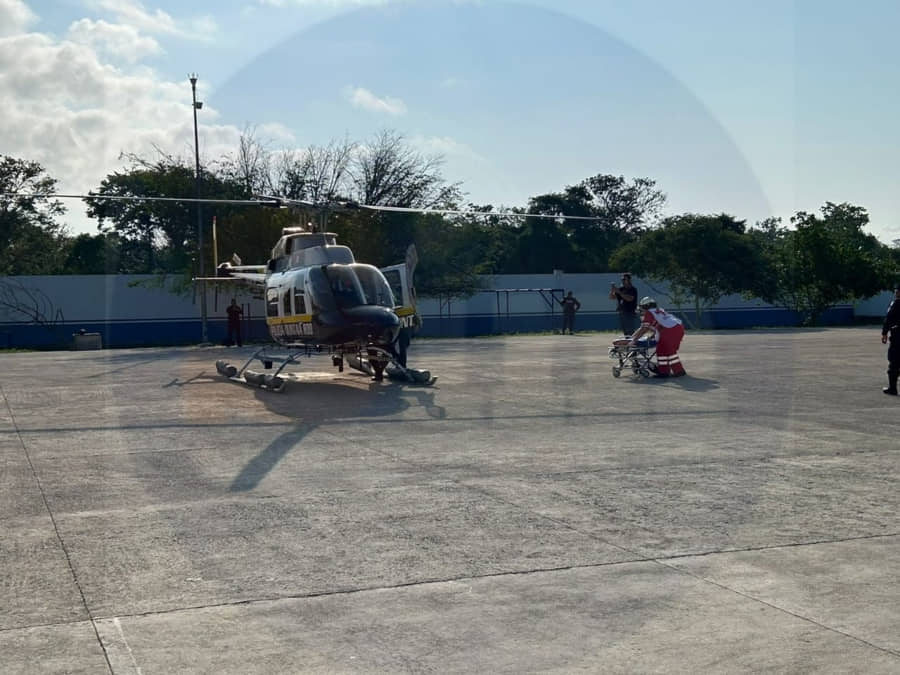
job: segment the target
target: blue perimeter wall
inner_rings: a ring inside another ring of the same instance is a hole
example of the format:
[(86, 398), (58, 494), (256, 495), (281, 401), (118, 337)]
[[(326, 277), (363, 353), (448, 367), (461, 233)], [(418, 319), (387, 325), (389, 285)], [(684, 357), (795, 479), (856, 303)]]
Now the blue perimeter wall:
[[(150, 346), (200, 343), (201, 337), (200, 299), (197, 293), (174, 294), (156, 277), (87, 275), (43, 277), (0, 277), (0, 348), (71, 347), (76, 332), (99, 333), (104, 347)], [(557, 300), (570, 289), (583, 305), (576, 318), (576, 330), (618, 331), (615, 303), (608, 299), (610, 284), (619, 280), (619, 274), (575, 275), (558, 272), (551, 275), (510, 275), (484, 278), (486, 290), (464, 300), (422, 299), (418, 308), (425, 321), (419, 335), (425, 337), (460, 337), (507, 333), (522, 333), (558, 330), (562, 319)], [(738, 296), (730, 296), (703, 314), (703, 329), (732, 329), (798, 325), (795, 312)], [(225, 308), (233, 296), (245, 307), (244, 340), (267, 341), (263, 302), (246, 291), (222, 285), (207, 292), (207, 335), (210, 342), (222, 342), (226, 336)], [(883, 316), (893, 294), (889, 292), (865, 302), (830, 309), (821, 320), (825, 325), (846, 325)], [(680, 311), (669, 302), (665, 285), (634, 279), (640, 295), (652, 295), (666, 309), (693, 321), (692, 311)]]
[[(426, 316), (422, 330), (418, 334), (423, 337), (464, 336), (551, 331), (558, 331), (561, 327), (562, 316), (557, 312), (555, 316), (549, 314), (508, 316), (498, 315)], [(799, 324), (799, 317), (794, 311), (773, 307), (762, 309), (727, 309), (711, 310), (703, 314), (703, 329), (733, 329), (763, 327), (780, 327), (795, 326)], [(619, 331), (618, 317), (615, 312), (579, 312), (576, 317), (575, 326), (576, 331)], [(843, 306), (828, 310), (822, 317), (821, 323), (825, 325), (851, 325), (857, 321), (852, 306)], [(673, 312), (679, 317), (693, 319), (693, 312)]]

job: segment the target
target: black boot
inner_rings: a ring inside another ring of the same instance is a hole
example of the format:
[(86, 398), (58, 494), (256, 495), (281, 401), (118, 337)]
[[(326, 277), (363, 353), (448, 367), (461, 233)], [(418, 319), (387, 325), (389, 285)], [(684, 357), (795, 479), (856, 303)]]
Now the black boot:
[(898, 374), (890, 372), (888, 374), (888, 379), (889, 383), (887, 388), (883, 388), (883, 393), (889, 395), (897, 396), (898, 394), (897, 384), (898, 380)]

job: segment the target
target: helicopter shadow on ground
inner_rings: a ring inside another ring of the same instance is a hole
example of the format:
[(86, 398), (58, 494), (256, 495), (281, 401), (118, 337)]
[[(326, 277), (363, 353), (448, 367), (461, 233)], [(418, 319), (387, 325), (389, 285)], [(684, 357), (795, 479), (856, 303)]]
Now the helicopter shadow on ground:
[(166, 384), (162, 385), (162, 388), (179, 387), (198, 384), (216, 384), (222, 382), (222, 378), (214, 373), (209, 373), (204, 370), (202, 370), (195, 375), (184, 379), (176, 377)]
[[(119, 354), (109, 355), (100, 351), (100, 356), (98, 360), (107, 369), (90, 374), (84, 375), (84, 379), (97, 379), (104, 378), (124, 372), (128, 370), (158, 363), (161, 355), (158, 352), (151, 355), (145, 353), (127, 354)], [(164, 357), (169, 355), (162, 354)]]
[(388, 381), (374, 382), (366, 375), (345, 374), (325, 380), (290, 380), (282, 393), (258, 390), (256, 395), (270, 412), (295, 421), (293, 428), (276, 438), (249, 460), (229, 486), (230, 492), (245, 492), (254, 489), (288, 453), (300, 447), (307, 435), (319, 427), (344, 421), (356, 423), (363, 422), (384, 421), (413, 407), (421, 407), (430, 418), (446, 418), (446, 410), (435, 403), (436, 391), (434, 387)]

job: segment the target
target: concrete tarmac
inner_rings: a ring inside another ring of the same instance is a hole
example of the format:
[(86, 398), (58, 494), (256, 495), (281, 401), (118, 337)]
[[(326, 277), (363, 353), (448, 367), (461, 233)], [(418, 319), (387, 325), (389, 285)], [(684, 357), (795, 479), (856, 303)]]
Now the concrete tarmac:
[(886, 359), (878, 327), (859, 328), (688, 333), (681, 354), (689, 376), (675, 380), (613, 379), (607, 354), (612, 334), (414, 341), (409, 362), (440, 377), (433, 387), (372, 382), (360, 372), (332, 370), (327, 356), (305, 361), (282, 394), (228, 382), (215, 372), (216, 358), (241, 362), (251, 350), (214, 347), (2, 354), (0, 422), (0, 673), (373, 673), (900, 672), (900, 399), (884, 395)]

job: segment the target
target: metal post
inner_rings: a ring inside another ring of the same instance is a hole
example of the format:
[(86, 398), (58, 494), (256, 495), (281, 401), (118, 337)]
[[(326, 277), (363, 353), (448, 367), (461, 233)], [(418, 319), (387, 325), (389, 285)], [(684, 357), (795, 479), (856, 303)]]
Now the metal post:
[[(201, 205), (198, 200), (196, 205), (197, 221), (197, 235), (199, 254), (199, 269), (201, 301), (201, 342), (208, 343), (206, 281), (201, 279), (205, 276), (204, 253), (204, 246), (202, 222)], [(198, 102), (196, 98), (196, 90), (197, 74), (191, 74), (190, 79), (192, 88), (193, 108), (194, 139), (195, 143), (195, 190), (196, 198), (200, 200), (200, 168), (197, 115), (197, 110), (202, 108), (202, 102)]]
[(212, 219), (212, 233), (213, 255), (213, 268), (214, 272), (218, 270), (217, 243), (216, 215)]

